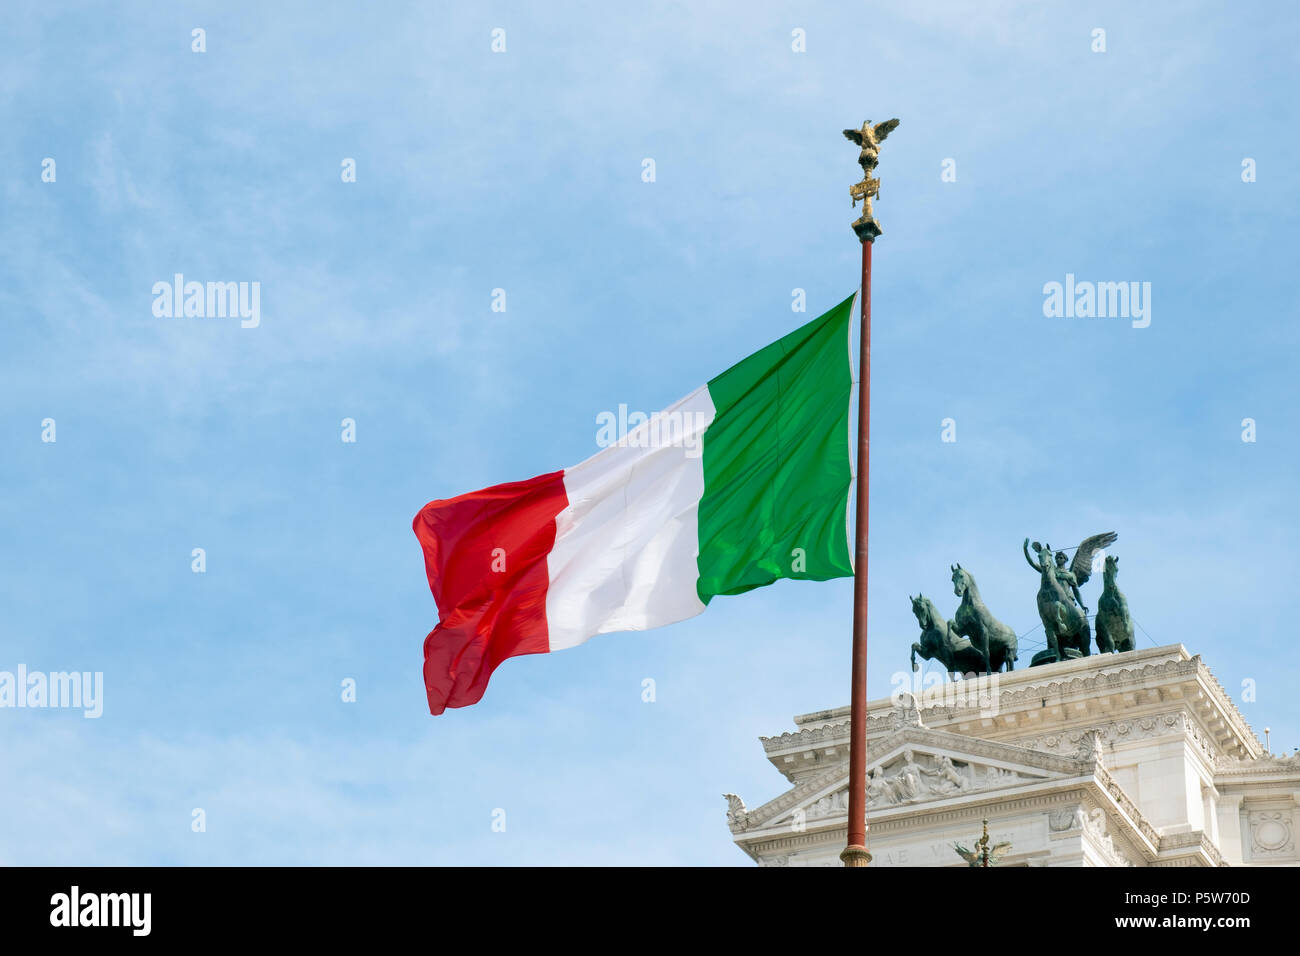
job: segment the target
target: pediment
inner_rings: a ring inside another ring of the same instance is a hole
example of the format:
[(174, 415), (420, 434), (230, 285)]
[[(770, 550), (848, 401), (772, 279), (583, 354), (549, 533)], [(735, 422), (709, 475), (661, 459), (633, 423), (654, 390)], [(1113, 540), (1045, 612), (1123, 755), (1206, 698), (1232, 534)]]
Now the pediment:
[[(959, 799), (1092, 773), (1095, 764), (1091, 753), (1074, 758), (1058, 756), (1011, 745), (910, 725), (871, 745), (868, 755), (867, 808), (869, 814)], [(729, 816), (733, 832), (771, 827), (814, 826), (824, 820), (828, 823), (842, 821), (848, 809), (848, 765), (845, 761), (803, 781), (787, 793), (749, 812), (737, 800)]]

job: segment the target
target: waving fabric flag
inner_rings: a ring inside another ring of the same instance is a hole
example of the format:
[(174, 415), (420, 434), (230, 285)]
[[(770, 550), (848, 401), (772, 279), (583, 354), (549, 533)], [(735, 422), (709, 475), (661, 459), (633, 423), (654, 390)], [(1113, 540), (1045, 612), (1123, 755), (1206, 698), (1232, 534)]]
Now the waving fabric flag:
[(852, 575), (848, 530), (849, 444), (851, 298), (745, 359), (575, 467), (426, 504), (412, 522), (441, 619), (424, 643), (424, 678), (432, 714), (480, 701), (493, 670), (508, 657), (571, 648), (600, 633), (649, 629), (694, 617), (717, 595), (739, 594), (784, 578), (823, 580)]

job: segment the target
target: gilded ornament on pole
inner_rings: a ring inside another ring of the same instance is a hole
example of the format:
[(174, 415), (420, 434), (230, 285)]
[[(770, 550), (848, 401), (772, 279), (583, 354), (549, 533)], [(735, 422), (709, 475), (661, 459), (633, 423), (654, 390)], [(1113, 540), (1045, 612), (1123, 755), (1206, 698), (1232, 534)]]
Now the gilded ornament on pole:
[(863, 203), (862, 215), (852, 225), (861, 242), (871, 242), (883, 232), (873, 214), (872, 199), (879, 194), (880, 181), (872, 175), (879, 160), (879, 147), (891, 131), (899, 125), (900, 120), (895, 118), (872, 126), (869, 121), (865, 121), (860, 129), (846, 129), (842, 132), (846, 138), (860, 146), (859, 163), (862, 167), (864, 176), (860, 182), (849, 187), (854, 208), (860, 199)]

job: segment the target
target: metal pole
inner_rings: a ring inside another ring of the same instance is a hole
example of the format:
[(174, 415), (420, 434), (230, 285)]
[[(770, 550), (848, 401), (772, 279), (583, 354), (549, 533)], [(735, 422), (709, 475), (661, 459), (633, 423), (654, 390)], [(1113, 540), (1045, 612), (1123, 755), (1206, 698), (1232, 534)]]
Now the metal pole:
[(861, 331), (860, 335), (856, 520), (850, 718), (848, 829), (847, 847), (840, 856), (846, 866), (867, 866), (872, 858), (866, 847), (866, 720), (868, 573), (869, 479), (870, 401), (871, 309), (871, 270), (873, 241), (862, 241)]
[(863, 170), (863, 180), (849, 189), (854, 203), (863, 200), (862, 216), (852, 224), (862, 250), (857, 477), (853, 623), (850, 710), (849, 784), (847, 844), (840, 857), (846, 867), (866, 867), (872, 859), (866, 845), (866, 771), (868, 567), (870, 392), (871, 350), (871, 275), (873, 243), (882, 231), (872, 212), (872, 198), (878, 195), (879, 181), (872, 176), (878, 162), (880, 142), (900, 123), (896, 118), (873, 126), (865, 121), (860, 130), (844, 130), (844, 136), (861, 147), (859, 162)]

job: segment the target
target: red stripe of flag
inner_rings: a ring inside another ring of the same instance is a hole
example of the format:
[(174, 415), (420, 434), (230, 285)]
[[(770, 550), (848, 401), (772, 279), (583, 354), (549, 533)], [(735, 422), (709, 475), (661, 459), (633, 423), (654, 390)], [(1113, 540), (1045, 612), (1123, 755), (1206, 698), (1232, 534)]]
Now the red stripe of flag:
[(568, 504), (561, 471), (428, 503), (414, 518), (413, 529), (422, 546), (429, 584), (439, 610), (439, 623), (424, 642), (424, 677), (431, 714), (440, 714), (448, 707), (464, 707), (479, 702), (496, 667), (508, 657), (549, 651), (545, 600), (549, 583), (546, 559), (555, 543), (555, 518)]

